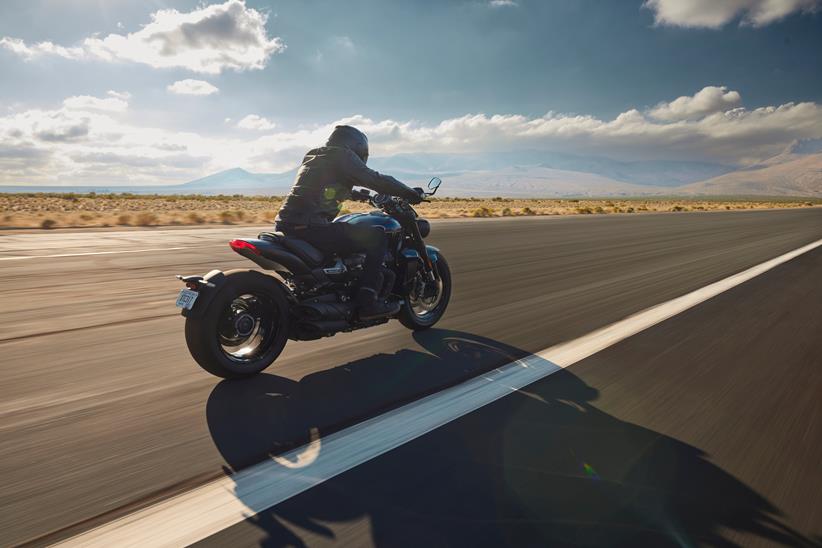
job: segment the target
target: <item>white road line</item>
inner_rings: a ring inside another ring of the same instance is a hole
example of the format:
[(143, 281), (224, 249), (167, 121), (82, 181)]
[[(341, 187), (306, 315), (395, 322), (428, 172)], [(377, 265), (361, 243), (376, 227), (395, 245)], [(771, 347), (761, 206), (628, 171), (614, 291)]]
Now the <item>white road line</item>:
[(205, 246), (182, 246), (180, 247), (174, 247), (152, 248), (132, 250), (118, 250), (110, 251), (88, 252), (71, 253), (44, 255), (18, 256), (4, 257), (0, 257), (0, 261), (36, 259), (52, 258), (73, 257), (93, 255), (124, 254), (176, 250), (191, 249), (194, 247), (207, 247)]
[(507, 364), (491, 372), (320, 439), (272, 460), (255, 465), (231, 477), (219, 479), (69, 539), (59, 545), (72, 546), (181, 546), (199, 541), (393, 449), (579, 361), (711, 298), (821, 245), (821, 239), (720, 281), (638, 313), (581, 337)]

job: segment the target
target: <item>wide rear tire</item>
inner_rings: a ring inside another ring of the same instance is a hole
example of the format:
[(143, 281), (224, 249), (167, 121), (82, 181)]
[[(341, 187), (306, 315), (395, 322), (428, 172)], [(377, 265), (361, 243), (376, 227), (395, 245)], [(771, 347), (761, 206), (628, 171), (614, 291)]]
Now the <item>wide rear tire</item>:
[(451, 283), (451, 274), (449, 266), (442, 254), (438, 254), (438, 259), (434, 264), (442, 284), (439, 294), (439, 298), (436, 302), (432, 309), (424, 313), (420, 313), (421, 308), (419, 302), (415, 302), (413, 295), (406, 297), (401, 310), (398, 316), (399, 321), (407, 328), (417, 331), (424, 330), (433, 327), (441, 318), (444, 314), (450, 300), (452, 287)]
[(216, 376), (228, 379), (252, 376), (267, 368), (281, 353), (288, 339), (289, 303), (281, 283), (276, 279), (258, 271), (244, 270), (234, 270), (226, 273), (226, 279), (202, 316), (186, 318), (185, 337), (191, 355), (204, 370)]

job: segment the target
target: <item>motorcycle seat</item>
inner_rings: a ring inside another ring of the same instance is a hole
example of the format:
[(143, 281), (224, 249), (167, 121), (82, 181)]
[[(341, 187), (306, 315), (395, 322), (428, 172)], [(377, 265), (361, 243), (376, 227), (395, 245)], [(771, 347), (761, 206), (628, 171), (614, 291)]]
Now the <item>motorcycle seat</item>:
[(267, 240), (279, 243), (296, 255), (311, 267), (316, 267), (322, 265), (326, 256), (319, 250), (306, 241), (296, 238), (287, 236), (280, 232), (262, 232), (257, 236), (261, 239)]

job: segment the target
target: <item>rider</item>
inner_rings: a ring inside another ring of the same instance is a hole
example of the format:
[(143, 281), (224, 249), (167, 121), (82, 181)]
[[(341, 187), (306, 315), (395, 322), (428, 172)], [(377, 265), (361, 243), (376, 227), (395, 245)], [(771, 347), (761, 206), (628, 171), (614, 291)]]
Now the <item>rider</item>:
[(369, 153), (367, 136), (354, 127), (343, 125), (336, 127), (324, 146), (308, 151), (297, 173), (295, 181), (276, 218), (276, 230), (308, 242), (324, 252), (346, 254), (364, 252), (366, 256), (356, 297), (357, 311), (361, 320), (396, 314), (400, 307), (399, 302), (390, 302), (378, 299), (381, 266), (387, 249), (387, 238), (382, 228), (344, 223), (331, 223), (339, 213), (342, 201), (352, 198), (352, 186), (366, 187), (380, 193), (401, 197), (414, 204), (422, 200), (423, 189), (409, 187), (392, 177), (378, 173), (366, 166)]

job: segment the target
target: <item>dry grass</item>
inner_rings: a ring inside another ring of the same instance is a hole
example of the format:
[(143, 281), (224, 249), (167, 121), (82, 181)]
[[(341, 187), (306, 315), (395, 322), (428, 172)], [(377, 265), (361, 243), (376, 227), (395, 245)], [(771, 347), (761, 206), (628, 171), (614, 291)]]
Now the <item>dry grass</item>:
[[(0, 194), (0, 226), (42, 228), (75, 227), (194, 225), (212, 224), (265, 224), (273, 221), (282, 202), (281, 197), (205, 196), (174, 196), (42, 194)], [(428, 218), (499, 217), (546, 215), (565, 215), (640, 214), (648, 212), (670, 212), (809, 207), (822, 205), (821, 199), (736, 199), (720, 198), (700, 199), (678, 198), (589, 199), (441, 198), (417, 207), (420, 214)], [(342, 206), (346, 212), (368, 211), (371, 206), (355, 202), (347, 202)]]

